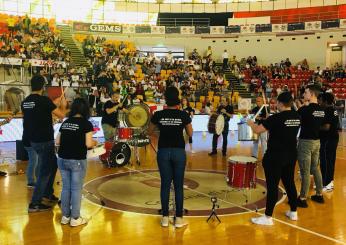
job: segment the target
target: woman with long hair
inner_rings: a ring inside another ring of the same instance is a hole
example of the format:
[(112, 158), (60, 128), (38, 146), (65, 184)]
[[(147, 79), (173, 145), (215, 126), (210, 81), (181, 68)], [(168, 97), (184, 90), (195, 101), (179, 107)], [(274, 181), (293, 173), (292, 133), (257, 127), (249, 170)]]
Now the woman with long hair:
[(149, 132), (153, 132), (155, 127), (158, 127), (160, 134), (158, 144), (157, 160), (161, 179), (161, 189), (160, 193), (162, 209), (161, 227), (168, 227), (169, 223), (169, 197), (172, 180), (174, 185), (176, 211), (174, 224), (177, 229), (186, 225), (186, 224), (183, 220), (183, 204), (184, 196), (183, 191), (184, 175), (186, 163), (185, 140), (184, 142), (183, 132), (185, 129), (188, 136), (192, 138), (192, 128), (190, 115), (178, 109), (180, 103), (179, 96), (179, 90), (175, 87), (168, 87), (164, 94), (167, 106), (165, 110), (158, 111), (152, 116)]
[(71, 105), (71, 110), (69, 114), (68, 119), (63, 122), (61, 126), (55, 143), (59, 146), (58, 155), (58, 167), (60, 171), (63, 185), (62, 189), (61, 198), (62, 218), (60, 223), (64, 225), (69, 223), (71, 227), (86, 224), (88, 220), (80, 216), (81, 198), (83, 182), (86, 173), (87, 163), (86, 157), (88, 148), (91, 148), (97, 145), (97, 141), (92, 139), (93, 131), (93, 126), (88, 120), (90, 116), (90, 112), (88, 102), (81, 98), (76, 98)]

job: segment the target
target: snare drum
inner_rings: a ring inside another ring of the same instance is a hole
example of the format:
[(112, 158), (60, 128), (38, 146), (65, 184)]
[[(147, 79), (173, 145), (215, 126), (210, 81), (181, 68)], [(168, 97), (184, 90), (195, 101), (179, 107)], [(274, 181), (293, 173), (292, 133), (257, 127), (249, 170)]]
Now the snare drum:
[(117, 131), (118, 140), (120, 141), (124, 141), (129, 140), (132, 138), (133, 134), (133, 130), (134, 129), (126, 127), (128, 128), (118, 128)]
[(240, 156), (233, 156), (228, 159), (228, 166), (226, 180), (227, 178), (227, 184), (232, 187), (235, 188), (239, 189), (248, 188), (256, 188), (256, 175), (257, 159), (252, 157)]

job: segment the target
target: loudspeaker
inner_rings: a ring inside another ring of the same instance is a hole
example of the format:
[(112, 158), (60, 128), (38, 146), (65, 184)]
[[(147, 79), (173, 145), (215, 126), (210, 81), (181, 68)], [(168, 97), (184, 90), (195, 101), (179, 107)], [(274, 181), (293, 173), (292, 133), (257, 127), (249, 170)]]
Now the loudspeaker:
[(16, 160), (27, 161), (28, 159), (28, 154), (24, 147), (24, 146), (21, 140), (16, 140)]

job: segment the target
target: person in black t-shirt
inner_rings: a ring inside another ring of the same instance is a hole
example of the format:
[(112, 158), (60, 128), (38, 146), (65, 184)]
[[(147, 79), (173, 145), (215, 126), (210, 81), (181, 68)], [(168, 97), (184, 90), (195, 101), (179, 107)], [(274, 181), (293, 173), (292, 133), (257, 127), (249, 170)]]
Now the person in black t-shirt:
[(32, 93), (23, 100), (21, 107), (23, 115), (23, 144), (27, 147), (31, 147), (37, 153), (38, 157), (39, 174), (35, 186), (31, 202), (28, 211), (33, 212), (45, 211), (51, 209), (51, 207), (41, 203), (43, 198), (47, 201), (58, 201), (58, 198), (54, 196), (53, 186), (57, 168), (57, 161), (55, 153), (54, 134), (52, 118), (52, 114), (63, 120), (65, 115), (64, 110), (67, 104), (63, 95), (60, 99), (60, 105), (57, 107), (47, 96), (42, 96), (44, 89), (45, 79), (41, 76), (34, 76), (31, 80)]
[(252, 128), (255, 133), (269, 132), (268, 147), (264, 155), (262, 162), (265, 174), (267, 186), (267, 195), (265, 215), (260, 217), (251, 219), (253, 223), (263, 225), (273, 225), (272, 216), (278, 197), (278, 186), (281, 179), (286, 191), (289, 200), (290, 210), (286, 212), (286, 216), (292, 220), (297, 220), (297, 193), (294, 180), (294, 173), (297, 156), (296, 144), (297, 142), (297, 136), (300, 125), (300, 117), (298, 113), (291, 110), (293, 99), (289, 92), (282, 92), (277, 99), (277, 105), (279, 113), (273, 115), (262, 121), (259, 125), (250, 120), (248, 121), (248, 125)]
[(322, 108), (324, 108), (325, 113), (325, 117), (321, 128), (320, 135), (320, 145), (321, 143), (320, 152), (320, 157), (321, 171), (323, 183), (323, 191), (332, 191), (334, 188), (334, 182), (333, 184), (334, 177), (334, 173), (336, 157), (336, 152), (339, 140), (338, 126), (339, 122), (338, 113), (334, 105), (334, 98), (333, 94), (329, 93), (322, 93), (319, 101)]
[[(253, 157), (258, 158), (258, 152), (259, 140), (261, 145), (262, 157), (263, 157), (265, 152), (267, 148), (267, 132), (260, 133), (258, 141), (254, 141), (253, 143), (252, 154)], [(266, 108), (266, 107), (262, 109), (260, 113), (257, 117), (255, 121), (258, 124), (260, 124), (263, 120), (267, 118), (268, 114), (267, 113), (267, 109), (269, 112), (269, 108)], [(260, 109), (264, 103), (263, 98), (259, 96), (256, 99), (256, 107), (255, 107), (251, 110), (251, 114), (253, 114), (255, 115)]]
[(91, 148), (97, 145), (97, 141), (92, 139), (93, 133), (93, 126), (88, 120), (90, 116), (89, 105), (83, 98), (76, 98), (72, 104), (68, 119), (63, 122), (57, 136), (56, 143), (59, 147), (58, 154), (58, 164), (62, 179), (63, 187), (62, 185), (61, 202), (62, 215), (61, 224), (66, 224), (70, 223), (71, 226), (75, 226), (82, 225), (87, 223), (87, 219), (80, 217), (81, 198), (83, 182), (86, 173), (87, 163), (86, 157), (88, 148)]
[(178, 109), (180, 103), (179, 98), (179, 90), (175, 87), (168, 87), (165, 92), (165, 98), (168, 108), (161, 111), (158, 111), (153, 115), (149, 129), (149, 134), (154, 131), (155, 126), (159, 129), (160, 133), (158, 144), (157, 160), (161, 178), (161, 196), (162, 213), (161, 226), (167, 227), (169, 223), (169, 197), (172, 180), (174, 185), (176, 210), (175, 228), (179, 228), (185, 226), (186, 224), (183, 220), (183, 204), (184, 196), (183, 191), (184, 175), (186, 163), (185, 143), (183, 135), (184, 128), (189, 137), (192, 137), (192, 133), (193, 133), (190, 116), (185, 112)]
[[(222, 133), (223, 139), (222, 152), (223, 156), (226, 156), (227, 152), (227, 140), (229, 129), (229, 122), (231, 117), (232, 119), (232, 114), (234, 114), (233, 106), (229, 105), (229, 98), (226, 97), (222, 97), (221, 100), (220, 105), (217, 109), (217, 114), (222, 114), (224, 118), (224, 128)], [(213, 135), (212, 146), (212, 152), (209, 153), (210, 156), (218, 154), (217, 153), (217, 142), (219, 135), (215, 134)]]
[[(195, 111), (190, 105), (190, 104), (187, 98), (183, 98), (181, 102), (181, 109), (187, 113), (191, 118), (192, 119), (194, 115)], [(192, 142), (192, 137), (189, 137), (189, 141), (190, 151), (191, 153), (195, 153), (195, 150), (194, 152), (192, 146), (193, 140)]]
[(324, 201), (322, 194), (322, 178), (319, 163), (320, 140), (320, 136), (319, 132), (323, 122), (325, 113), (323, 109), (317, 103), (317, 98), (320, 92), (320, 87), (317, 85), (308, 85), (305, 90), (304, 95), (304, 100), (310, 104), (301, 107), (298, 111), (298, 113), (301, 117), (301, 127), (298, 145), (298, 161), (302, 180), (301, 185), (300, 194), (297, 205), (305, 208), (308, 206), (306, 201), (310, 185), (310, 173), (314, 176), (316, 187), (316, 195), (311, 196), (311, 200), (322, 204)]
[(111, 95), (111, 100), (107, 101), (104, 105), (104, 109), (102, 118), (101, 122), (105, 140), (107, 141), (113, 139), (114, 136), (116, 132), (116, 129), (119, 125), (118, 114), (120, 110), (123, 110), (122, 106), (124, 105), (120, 102), (118, 102), (120, 98), (120, 94), (114, 91)]

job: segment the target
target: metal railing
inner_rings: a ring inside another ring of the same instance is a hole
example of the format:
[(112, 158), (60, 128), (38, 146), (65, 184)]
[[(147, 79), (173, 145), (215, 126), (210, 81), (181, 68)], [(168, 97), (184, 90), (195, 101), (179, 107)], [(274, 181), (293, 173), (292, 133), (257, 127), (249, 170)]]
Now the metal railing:
[(158, 26), (210, 26), (210, 18), (158, 18), (157, 23)]

